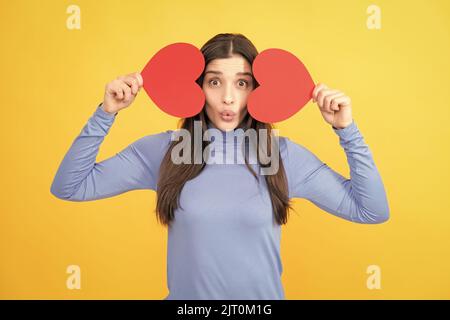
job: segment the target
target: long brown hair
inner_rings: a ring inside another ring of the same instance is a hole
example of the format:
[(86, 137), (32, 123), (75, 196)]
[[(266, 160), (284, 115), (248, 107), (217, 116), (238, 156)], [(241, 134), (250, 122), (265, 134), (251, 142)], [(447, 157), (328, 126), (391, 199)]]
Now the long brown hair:
[[(174, 218), (174, 212), (180, 205), (179, 200), (180, 192), (187, 181), (196, 178), (206, 165), (204, 158), (201, 163), (184, 164), (186, 163), (176, 164), (171, 161), (171, 153), (173, 148), (183, 140), (172, 141), (161, 163), (157, 188), (157, 200), (156, 211), (158, 220), (164, 225), (170, 225)], [(258, 53), (257, 50), (250, 40), (241, 34), (231, 33), (222, 33), (215, 36), (206, 42), (201, 49), (205, 62), (205, 69), (209, 62), (215, 59), (229, 58), (234, 54), (240, 55), (246, 59), (251, 66)], [(291, 206), (288, 194), (288, 184), (281, 156), (279, 155), (279, 166), (276, 174), (264, 175), (270, 196), (276, 222), (281, 225), (286, 223)], [(267, 150), (271, 150), (271, 133), (273, 128), (273, 124), (261, 122), (255, 119), (247, 112), (239, 127), (245, 130), (251, 128), (257, 132), (261, 129), (267, 129)], [(207, 128), (208, 119), (204, 106), (200, 113), (192, 117), (180, 119), (178, 126), (189, 131), (191, 139), (194, 140), (194, 121), (201, 121), (202, 129), (202, 137)], [(259, 181), (259, 177), (251, 167), (246, 156), (245, 164), (255, 178)], [(202, 88), (204, 73), (195, 81)], [(262, 165), (258, 155), (258, 164), (262, 167), (270, 167), (271, 163)], [(209, 141), (202, 141), (202, 154)], [(253, 78), (254, 89), (259, 86), (255, 78)], [(191, 148), (191, 159), (194, 159), (194, 148)], [(260, 146), (259, 137), (256, 145)], [(190, 141), (192, 147), (195, 141)]]

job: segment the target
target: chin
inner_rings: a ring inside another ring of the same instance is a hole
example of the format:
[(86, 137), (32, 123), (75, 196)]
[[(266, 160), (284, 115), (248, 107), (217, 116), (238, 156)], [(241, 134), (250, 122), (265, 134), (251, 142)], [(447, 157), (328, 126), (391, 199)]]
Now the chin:
[(238, 122), (236, 121), (231, 122), (227, 122), (220, 120), (219, 121), (219, 129), (223, 130), (224, 131), (228, 131), (233, 130), (238, 126)]

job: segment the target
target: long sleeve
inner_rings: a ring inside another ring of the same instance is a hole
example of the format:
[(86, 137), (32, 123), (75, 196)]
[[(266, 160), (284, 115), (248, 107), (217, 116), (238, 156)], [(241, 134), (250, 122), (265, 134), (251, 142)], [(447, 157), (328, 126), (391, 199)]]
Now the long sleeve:
[(87, 201), (111, 197), (134, 189), (147, 189), (156, 190), (159, 167), (164, 154), (164, 148), (170, 141), (170, 130), (156, 134), (146, 136), (137, 140), (115, 155), (103, 161), (97, 163), (96, 159), (100, 146), (118, 114), (111, 114), (104, 111), (100, 104), (74, 141), (61, 162), (50, 189), (51, 193), (58, 198), (71, 201)]
[(366, 144), (354, 120), (351, 124), (342, 129), (333, 128), (334, 132), (338, 135), (340, 144), (345, 151), (350, 170), (350, 180), (344, 177), (332, 169), (315, 155), (303, 146), (286, 139), (288, 163), (288, 169), (289, 197), (306, 198), (320, 208), (328, 212), (344, 219), (358, 223), (369, 224), (382, 223), (389, 219), (389, 207), (383, 183), (372, 156), (370, 149)]

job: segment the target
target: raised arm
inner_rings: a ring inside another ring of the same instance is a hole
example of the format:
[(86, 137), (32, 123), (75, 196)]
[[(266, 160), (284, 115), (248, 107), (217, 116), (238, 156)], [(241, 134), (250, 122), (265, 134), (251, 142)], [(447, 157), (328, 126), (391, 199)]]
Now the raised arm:
[(165, 146), (169, 144), (171, 134), (170, 130), (157, 134), (144, 137), (134, 142), (114, 156), (96, 164), (96, 159), (100, 146), (114, 121), (119, 111), (130, 106), (143, 86), (143, 78), (138, 72), (120, 76), (105, 85), (104, 100), (97, 108), (73, 143), (63, 159), (55, 176), (50, 190), (52, 194), (61, 199), (73, 201), (89, 201), (113, 196), (134, 189), (151, 189), (156, 190), (157, 177)]
[(168, 145), (170, 138), (170, 131), (146, 136), (137, 140), (115, 155), (103, 161), (97, 163), (96, 159), (99, 148), (115, 119), (116, 115), (104, 111), (100, 104), (71, 146), (62, 161), (51, 186), (51, 193), (60, 199), (72, 201), (87, 201), (110, 197), (135, 189), (147, 189), (156, 190), (156, 186), (160, 163), (164, 154), (164, 147)]
[(307, 199), (322, 209), (341, 218), (358, 223), (369, 224), (382, 223), (389, 219), (389, 207), (383, 183), (372, 156), (371, 152), (365, 142), (354, 120), (350, 125), (342, 129), (332, 128), (339, 137), (339, 141), (345, 152), (350, 169), (350, 180), (344, 177), (333, 170), (305, 147), (286, 139), (287, 155), (287, 172), (289, 184), (289, 198), (303, 198)]

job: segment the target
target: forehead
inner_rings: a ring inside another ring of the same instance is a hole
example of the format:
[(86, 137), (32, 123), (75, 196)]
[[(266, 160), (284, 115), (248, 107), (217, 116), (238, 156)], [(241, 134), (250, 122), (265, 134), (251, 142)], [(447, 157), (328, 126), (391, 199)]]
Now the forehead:
[(234, 75), (239, 72), (251, 72), (251, 67), (247, 60), (241, 56), (233, 56), (233, 57), (222, 59), (215, 59), (208, 63), (207, 67), (206, 67), (205, 71), (218, 71), (224, 74)]

